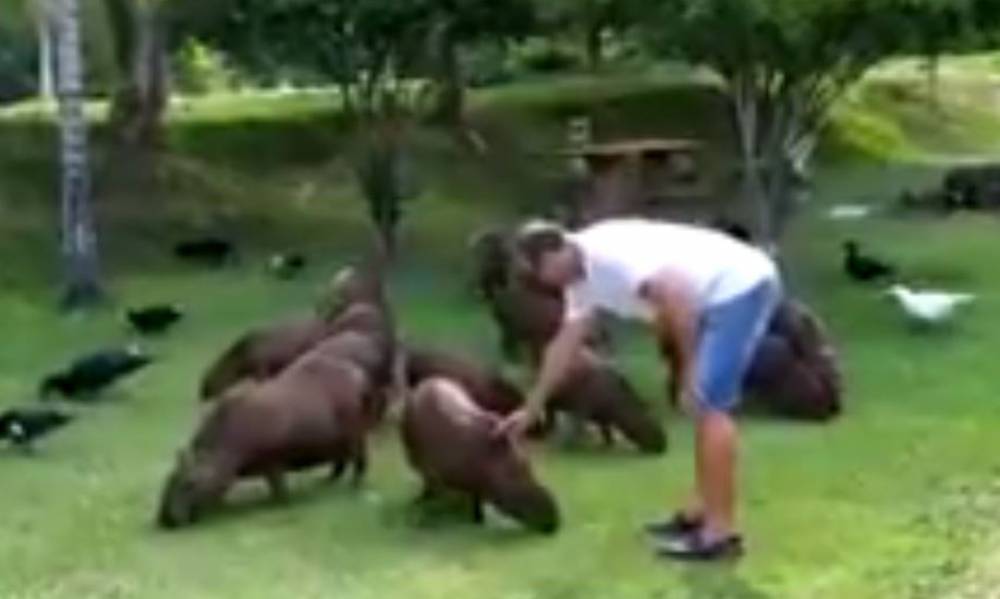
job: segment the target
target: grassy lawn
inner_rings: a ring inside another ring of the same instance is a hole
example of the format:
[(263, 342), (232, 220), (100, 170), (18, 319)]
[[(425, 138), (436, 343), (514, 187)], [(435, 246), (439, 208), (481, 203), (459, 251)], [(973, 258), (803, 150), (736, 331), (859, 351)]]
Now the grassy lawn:
[[(102, 405), (80, 409), (80, 421), (55, 437), (33, 459), (0, 450), (0, 597), (7, 599), (89, 597), (372, 597), (622, 598), (787, 598), (986, 597), (996, 591), (1000, 516), (1000, 382), (993, 370), (1000, 341), (1000, 282), (991, 259), (1000, 247), (994, 216), (878, 217), (863, 222), (833, 223), (821, 217), (825, 203), (886, 201), (903, 187), (932, 181), (944, 161), (994, 152), (1000, 121), (972, 91), (946, 103), (943, 116), (928, 116), (918, 96), (896, 93), (902, 79), (861, 89), (846, 101), (826, 149), (816, 197), (786, 240), (790, 287), (825, 316), (843, 354), (848, 384), (847, 414), (834, 425), (819, 427), (750, 419), (744, 423), (744, 522), (751, 553), (732, 567), (681, 567), (651, 558), (637, 528), (681, 499), (691, 477), (691, 424), (666, 413), (672, 447), (662, 458), (552, 444), (535, 448), (538, 470), (559, 497), (566, 526), (554, 539), (532, 537), (494, 517), (483, 530), (447, 514), (420, 515), (408, 506), (418, 486), (404, 464), (393, 422), (375, 434), (372, 474), (362, 492), (326, 485), (319, 473), (295, 478), (292, 506), (271, 507), (261, 484), (239, 487), (223, 512), (195, 528), (167, 535), (151, 524), (163, 477), (198, 417), (194, 390), (202, 370), (220, 349), (247, 326), (309, 309), (318, 286), (357, 249), (365, 234), (363, 208), (349, 179), (346, 149), (319, 96), (191, 103), (171, 127), (171, 152), (139, 194), (109, 166), (99, 208), (107, 267), (117, 305), (87, 319), (55, 317), (51, 282), (55, 274), (50, 131), (28, 111), (0, 116), (0, 255), (5, 256), (0, 276), (0, 405), (27, 402), (41, 374), (84, 350), (129, 339), (116, 313), (124, 305), (175, 299), (187, 304), (191, 316), (169, 338), (151, 344), (159, 363), (112, 393)], [(406, 222), (404, 253), (393, 277), (393, 298), (407, 336), (497, 359), (492, 325), (466, 288), (464, 241), (470, 229), (540, 207), (551, 161), (537, 157), (554, 144), (562, 117), (586, 109), (606, 135), (636, 132), (695, 135), (715, 143), (715, 160), (725, 155), (725, 118), (709, 88), (660, 78), (600, 85), (585, 79), (517, 86), (478, 97), (478, 117), (495, 151), (485, 159), (462, 157), (441, 134), (421, 133), (419, 165), (426, 191)], [(846, 284), (838, 269), (840, 241), (854, 235), (900, 265), (908, 280), (975, 291), (981, 299), (951, 330), (915, 335), (879, 291)], [(166, 247), (181, 235), (214, 228), (230, 232), (248, 251), (240, 267), (215, 274), (172, 265)], [(661, 377), (649, 339), (638, 333), (624, 337), (617, 354), (649, 400), (662, 406)], [(304, 280), (284, 284), (263, 276), (262, 260), (268, 251), (292, 245), (311, 251), (318, 263)]]

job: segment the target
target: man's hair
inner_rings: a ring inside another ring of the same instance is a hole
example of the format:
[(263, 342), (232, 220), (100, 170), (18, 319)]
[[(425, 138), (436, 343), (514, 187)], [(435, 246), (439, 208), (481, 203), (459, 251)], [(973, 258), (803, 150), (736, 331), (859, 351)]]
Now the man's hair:
[(559, 225), (551, 222), (536, 220), (524, 224), (515, 235), (514, 246), (519, 258), (525, 262), (532, 270), (536, 269), (545, 255), (562, 249), (566, 243), (566, 231)]

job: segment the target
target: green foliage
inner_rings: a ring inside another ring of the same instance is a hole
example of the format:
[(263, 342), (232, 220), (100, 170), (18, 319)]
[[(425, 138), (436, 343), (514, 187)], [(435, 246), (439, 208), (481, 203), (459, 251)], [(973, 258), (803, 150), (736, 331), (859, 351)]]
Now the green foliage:
[(534, 2), (530, 0), (426, 0), (428, 6), (437, 21), (447, 27), (451, 36), (460, 43), (478, 42), (491, 40), (501, 41), (526, 35), (534, 29), (536, 19)]
[(194, 38), (189, 38), (173, 57), (173, 67), (174, 85), (179, 92), (189, 95), (201, 95), (224, 91), (233, 89), (236, 83), (234, 74), (226, 63), (225, 58), (221, 53)]
[(416, 69), (422, 42), (426, 35), (430, 14), (424, 0), (339, 0), (331, 1), (309, 0), (229, 0), (217, 18), (199, 21), (193, 31), (250, 69), (269, 78), (287, 68), (316, 74), (339, 83), (347, 94), (367, 111), (378, 110), (378, 105), (395, 91), (393, 86)]
[(36, 85), (35, 65), (36, 55), (32, 37), (16, 27), (0, 24), (0, 104), (33, 95)]
[(533, 37), (512, 50), (512, 62), (517, 70), (530, 73), (553, 73), (564, 72), (578, 69), (583, 66), (584, 60), (579, 52), (556, 39), (537, 37)]

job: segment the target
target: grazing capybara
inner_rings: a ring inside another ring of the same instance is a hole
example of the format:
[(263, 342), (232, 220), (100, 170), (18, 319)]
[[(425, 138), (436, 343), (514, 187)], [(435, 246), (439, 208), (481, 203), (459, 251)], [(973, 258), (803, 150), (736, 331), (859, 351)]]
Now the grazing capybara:
[(495, 434), (500, 417), (480, 408), (458, 384), (443, 378), (430, 378), (421, 383), (405, 402), (402, 423), (402, 436), (408, 461), (424, 481), (424, 499), (444, 490), (458, 491), (471, 497), (473, 518), (478, 524), (484, 521), (482, 506), (486, 502), (530, 529), (549, 534), (558, 530), (560, 523), (558, 507), (551, 493), (536, 480), (529, 462), (506, 436)]
[(520, 407), (524, 402), (524, 395), (515, 385), (504, 378), (498, 371), (490, 369), (466, 358), (433, 349), (408, 347), (405, 351), (405, 372), (408, 386), (413, 387), (432, 377), (446, 378), (460, 384), (469, 394), (478, 406), (495, 414), (508, 415)]
[(748, 395), (747, 408), (766, 411), (776, 415), (795, 419), (824, 421), (835, 417), (841, 413), (843, 388), (837, 354), (829, 340), (818, 317), (801, 302), (786, 300), (779, 307), (756, 353), (744, 383), (744, 388)]
[(595, 424), (599, 429), (606, 444), (612, 445), (615, 431), (619, 432), (642, 452), (656, 454), (666, 450), (666, 435), (628, 380), (609, 362), (586, 348), (578, 353), (569, 373), (554, 392), (547, 405), (549, 424), (553, 424), (557, 413), (566, 413), (580, 422)]
[(297, 358), (330, 336), (347, 331), (356, 331), (371, 335), (386, 353), (382, 370), (387, 381), (391, 376), (394, 342), (383, 312), (370, 304), (352, 304), (335, 319), (328, 321), (312, 318), (286, 322), (250, 331), (239, 338), (215, 361), (202, 378), (200, 396), (204, 401), (216, 396), (230, 386), (243, 379), (262, 380), (276, 375)]
[(382, 420), (392, 398), (392, 372), (386, 372), (388, 358), (384, 346), (372, 335), (352, 330), (348, 330), (326, 338), (314, 347), (312, 351), (328, 356), (345, 360), (359, 367), (373, 384), (365, 400), (366, 415), (371, 423), (376, 423)]
[(339, 479), (348, 465), (352, 465), (354, 482), (359, 483), (367, 467), (363, 397), (368, 391), (367, 378), (358, 366), (313, 350), (303, 356), (276, 378), (260, 384), (246, 382), (228, 390), (206, 416), (189, 447), (182, 451), (163, 491), (158, 514), (158, 523), (168, 529), (195, 523), (208, 510), (220, 503), (231, 486), (240, 478), (264, 477), (276, 499), (284, 499), (287, 493), (284, 477), (286, 472), (330, 463), (332, 480)]

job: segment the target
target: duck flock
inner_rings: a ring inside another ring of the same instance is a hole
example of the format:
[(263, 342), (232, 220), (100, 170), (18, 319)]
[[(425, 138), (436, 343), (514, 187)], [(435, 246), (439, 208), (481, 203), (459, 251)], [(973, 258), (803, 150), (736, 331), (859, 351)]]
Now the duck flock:
[[(179, 453), (162, 489), (155, 520), (165, 529), (191, 525), (220, 507), (230, 487), (245, 479), (261, 478), (279, 502), (288, 495), (286, 478), (289, 472), (326, 466), (335, 481), (349, 471), (354, 484), (361, 484), (369, 468), (370, 431), (397, 422), (408, 462), (423, 484), (422, 501), (446, 492), (467, 496), (472, 518), (483, 522), (485, 504), (532, 530), (549, 534), (560, 527), (557, 495), (536, 476), (526, 452), (513, 441), (493, 433), (499, 421), (524, 403), (523, 389), (496, 365), (484, 363), (464, 352), (403, 340), (386, 288), (384, 255), (373, 249), (356, 264), (336, 274), (309, 316), (249, 329), (228, 344), (206, 368), (200, 381), (201, 419)], [(789, 297), (779, 307), (745, 380), (746, 409), (797, 420), (828, 421), (842, 413), (843, 388), (837, 354), (821, 321), (804, 303)], [(573, 360), (572, 373), (553, 394), (546, 417), (532, 434), (543, 440), (568, 419), (579, 436), (595, 431), (605, 447), (624, 441), (639, 455), (657, 455), (668, 449), (666, 431), (614, 358), (614, 340), (606, 327), (599, 327)], [(503, 359), (535, 369), (562, 316), (563, 298), (537, 283), (512, 255), (513, 231), (494, 229), (474, 236), (470, 242), (477, 295), (494, 320)], [(74, 415), (54, 406), (56, 400), (89, 404), (119, 382), (157, 364), (155, 358), (134, 345), (91, 352), (44, 376), (38, 386), (39, 403), (10, 409), (0, 414), (0, 438), (30, 454), (39, 440), (74, 421)], [(972, 295), (912, 290), (897, 282), (888, 291), (913, 320), (929, 324), (947, 321)], [(185, 318), (185, 308), (171, 303), (127, 309), (123, 319), (142, 336), (167, 336)], [(176, 258), (212, 269), (237, 262), (236, 246), (225, 239), (208, 238), (181, 243), (174, 248)], [(845, 244), (843, 269), (848, 278), (865, 283), (894, 281), (896, 269), (852, 241)], [(303, 255), (292, 252), (271, 257), (266, 266), (276, 279), (297, 277), (309, 264)], [(747, 230), (726, 225), (726, 232), (749, 242)]]

